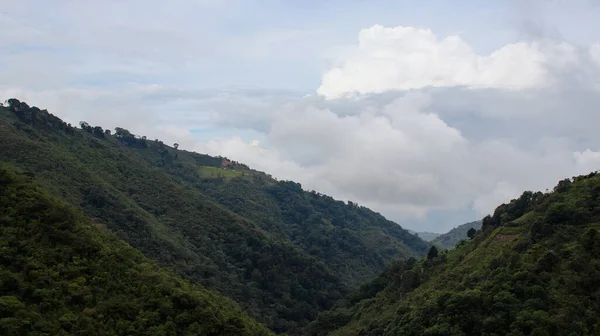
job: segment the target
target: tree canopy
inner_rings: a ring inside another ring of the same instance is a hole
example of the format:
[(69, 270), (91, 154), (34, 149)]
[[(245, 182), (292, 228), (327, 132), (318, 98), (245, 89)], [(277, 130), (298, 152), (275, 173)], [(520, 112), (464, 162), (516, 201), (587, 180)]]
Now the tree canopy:
[(310, 327), (311, 335), (590, 335), (597, 335), (600, 331), (599, 315), (600, 311), (600, 244), (598, 231), (600, 220), (600, 175), (593, 173), (560, 182), (552, 192), (546, 194), (525, 192), (518, 198), (498, 207), (491, 216), (484, 219), (481, 231), (452, 250), (439, 253), (438, 258), (428, 258), (419, 262), (392, 265), (382, 275), (338, 303), (335, 310), (323, 313)]
[(70, 126), (47, 112), (12, 99), (8, 107), (0, 107), (0, 161), (10, 163), (34, 176), (36, 181), (53, 196), (80, 209), (87, 216), (105, 225), (107, 229), (150, 258), (181, 276), (219, 292), (233, 299), (252, 316), (276, 332), (302, 334), (304, 327), (322, 311), (327, 310), (351, 288), (375, 276), (394, 260), (423, 256), (427, 251), (428, 245), (396, 224), (369, 210), (353, 203), (345, 203), (324, 195), (303, 190), (299, 184), (287, 181), (277, 181), (268, 175), (226, 158), (194, 153), (167, 146), (160, 140), (151, 140), (120, 127), (112, 134), (101, 127), (82, 123), (80, 128)]
[(3, 335), (216, 335), (270, 335), (269, 331), (243, 313), (233, 301), (173, 275), (107, 231), (103, 224), (90, 221), (80, 212), (49, 196), (32, 182), (31, 174), (18, 173), (0, 166), (0, 301), (0, 329)]

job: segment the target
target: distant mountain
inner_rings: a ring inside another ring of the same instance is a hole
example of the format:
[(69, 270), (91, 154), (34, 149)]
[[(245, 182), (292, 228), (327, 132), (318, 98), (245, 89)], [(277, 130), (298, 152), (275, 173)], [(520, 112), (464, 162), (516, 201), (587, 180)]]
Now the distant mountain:
[(482, 224), (481, 220), (477, 220), (479, 221), (475, 221), (463, 224), (455, 228), (444, 234), (440, 235), (431, 241), (431, 243), (444, 249), (453, 249), (460, 240), (468, 239), (467, 232), (472, 228), (479, 230)]
[(383, 336), (458, 335), (600, 335), (600, 197), (600, 174), (594, 173), (560, 181), (551, 193), (524, 192), (520, 197), (498, 207), (492, 215), (483, 219), (481, 228), (472, 239), (468, 239), (452, 250), (438, 252), (432, 247), (427, 258), (420, 260), (411, 259), (393, 264), (377, 278), (338, 302), (335, 310), (322, 313), (309, 329), (309, 335), (354, 336), (379, 335)]
[(103, 224), (91, 221), (77, 210), (50, 196), (34, 182), (30, 173), (22, 174), (0, 164), (0, 281), (0, 326), (3, 335), (229, 335), (245, 335), (262, 336), (271, 334), (267, 329), (250, 318), (231, 300), (176, 276), (145, 257), (139, 252), (106, 230)]
[(353, 287), (376, 276), (394, 260), (424, 256), (429, 246), (425, 242), (379, 214), (350, 202), (346, 203), (318, 193), (305, 191), (299, 184), (288, 181), (277, 181), (266, 174), (225, 158), (183, 151), (166, 145), (158, 139), (150, 140), (118, 127), (114, 132), (82, 122), (79, 128), (66, 123), (48, 112), (11, 98), (6, 106), (0, 106), (0, 162), (8, 163), (26, 172), (51, 195), (77, 208), (150, 258), (167, 267), (177, 274), (221, 293), (235, 300), (251, 315), (277, 333), (302, 334), (302, 328), (317, 316), (318, 312), (331, 308), (333, 304)]
[(426, 232), (417, 232), (410, 230), (408, 231), (416, 235), (425, 241), (429, 242), (433, 240), (441, 235), (440, 233)]

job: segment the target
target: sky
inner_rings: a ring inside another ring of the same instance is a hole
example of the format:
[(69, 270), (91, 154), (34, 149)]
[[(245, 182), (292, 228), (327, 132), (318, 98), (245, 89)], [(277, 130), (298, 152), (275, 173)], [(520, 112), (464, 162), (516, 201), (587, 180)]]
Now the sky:
[(445, 232), (457, 225), (480, 218), (526, 190), (549, 190), (561, 179), (600, 168), (600, 115), (597, 110), (600, 105), (600, 2), (590, 0), (325, 1), (265, 0), (184, 1), (128, 0), (81, 1), (69, 0), (0, 0), (0, 100), (16, 98), (37, 106), (75, 124), (83, 120), (107, 128), (124, 127), (136, 134), (180, 144), (180, 148), (229, 157), (280, 179), (299, 181), (303, 187), (366, 206), (407, 228), (419, 231)]

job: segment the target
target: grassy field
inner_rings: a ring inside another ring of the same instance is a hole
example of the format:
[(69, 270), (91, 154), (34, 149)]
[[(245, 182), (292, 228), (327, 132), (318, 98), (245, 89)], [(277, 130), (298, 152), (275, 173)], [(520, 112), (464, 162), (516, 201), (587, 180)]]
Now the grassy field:
[(229, 179), (243, 176), (249, 174), (246, 172), (238, 171), (219, 168), (215, 167), (205, 166), (201, 166), (198, 170), (198, 176), (201, 178), (215, 178), (222, 177), (228, 180)]

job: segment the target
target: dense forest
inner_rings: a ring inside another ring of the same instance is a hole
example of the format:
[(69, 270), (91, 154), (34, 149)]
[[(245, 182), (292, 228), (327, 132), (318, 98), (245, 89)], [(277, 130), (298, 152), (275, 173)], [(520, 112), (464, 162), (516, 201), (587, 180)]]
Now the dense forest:
[(411, 259), (395, 263), (373, 281), (364, 285), (336, 304), (336, 308), (321, 315), (310, 327), (311, 335), (592, 335), (598, 335), (600, 331), (600, 205), (600, 175), (591, 174), (561, 181), (550, 193), (525, 192), (519, 198), (497, 208), (493, 214), (483, 219), (481, 229), (454, 249), (441, 253), (433, 246), (424, 260)]
[(0, 110), (0, 329), (10, 335), (267, 335), (271, 332), (304, 335), (600, 335), (600, 176), (596, 172), (560, 181), (550, 193), (524, 192), (519, 198), (498, 207), (491, 216), (458, 227), (429, 244), (380, 215), (353, 202), (341, 202), (290, 181), (280, 181), (229, 159), (190, 152), (116, 128), (114, 132), (83, 122), (76, 128), (45, 111), (11, 98)]
[(4, 335), (252, 335), (271, 335), (268, 330), (250, 318), (231, 300), (177, 277), (150, 260), (106, 230), (102, 224), (90, 221), (79, 211), (51, 197), (34, 183), (35, 177), (30, 173), (22, 173), (0, 166), (0, 333)]
[(303, 327), (316, 318), (318, 312), (329, 309), (350, 290), (384, 270), (393, 260), (424, 256), (429, 245), (396, 224), (365, 208), (350, 202), (345, 203), (317, 193), (304, 191), (298, 183), (276, 180), (265, 174), (224, 158), (186, 152), (166, 145), (157, 139), (150, 140), (118, 127), (114, 132), (83, 122), (77, 127), (68, 124), (48, 112), (11, 98), (6, 106), (0, 107), (0, 160), (34, 176), (34, 180), (51, 195), (82, 211), (86, 216), (99, 223), (151, 259), (194, 282), (216, 290), (238, 302), (244, 310), (277, 333), (303, 334)]
[[(166, 170), (175, 180), (181, 180), (183, 185), (190, 185), (228, 209), (251, 220), (263, 229), (278, 238), (290, 242), (306, 253), (323, 261), (346, 285), (355, 286), (376, 276), (391, 262), (399, 258), (416, 257), (424, 256), (429, 246), (420, 239), (403, 228), (368, 209), (350, 202), (347, 204), (316, 192), (305, 192), (300, 184), (289, 181), (276, 181), (263, 173), (241, 169), (247, 178), (195, 178), (194, 172), (186, 169), (184, 165), (175, 165)], [(228, 170), (229, 174), (240, 174), (240, 171)]]

